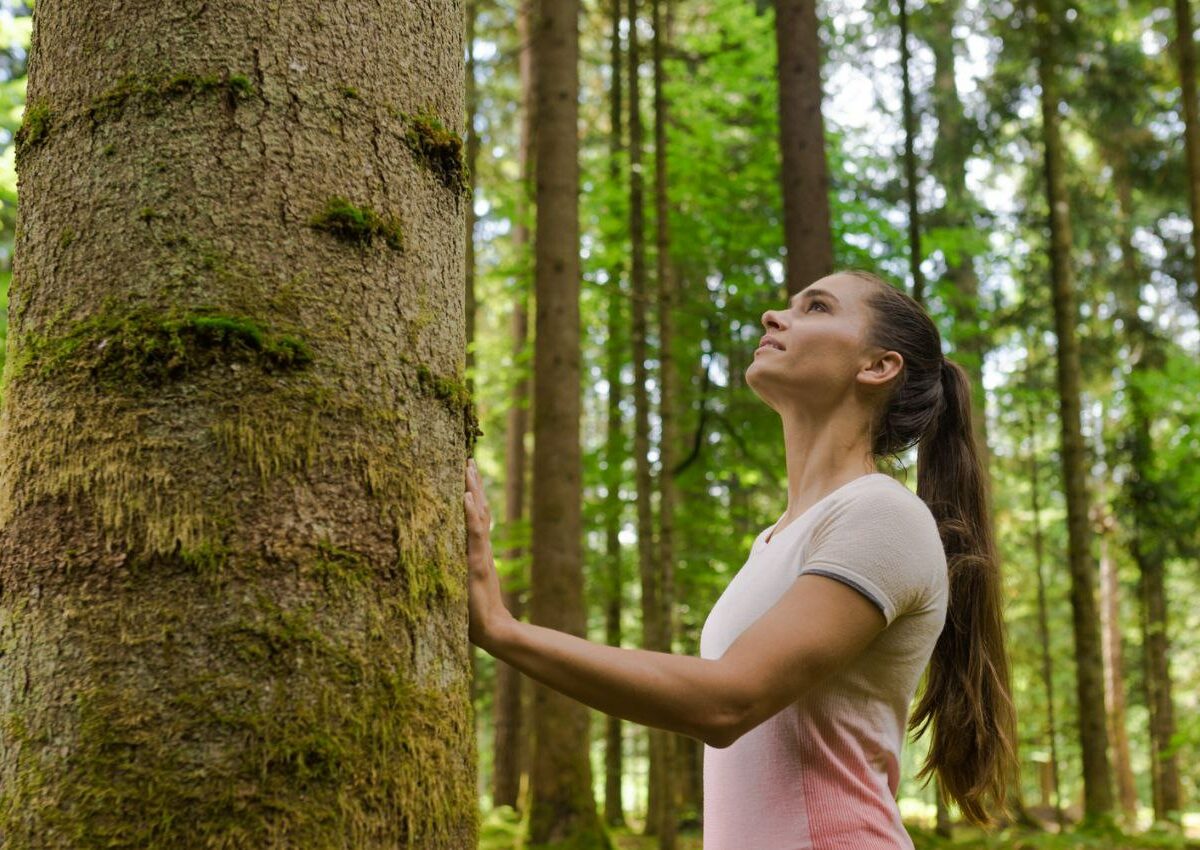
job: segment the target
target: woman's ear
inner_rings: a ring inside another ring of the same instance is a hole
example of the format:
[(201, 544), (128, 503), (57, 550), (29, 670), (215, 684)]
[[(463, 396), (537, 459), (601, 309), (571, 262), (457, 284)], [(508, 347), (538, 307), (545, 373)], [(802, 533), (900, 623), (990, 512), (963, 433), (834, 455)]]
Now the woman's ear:
[(895, 351), (888, 350), (880, 353), (858, 372), (857, 379), (861, 382), (873, 388), (880, 388), (888, 384), (901, 372), (904, 363), (902, 355)]

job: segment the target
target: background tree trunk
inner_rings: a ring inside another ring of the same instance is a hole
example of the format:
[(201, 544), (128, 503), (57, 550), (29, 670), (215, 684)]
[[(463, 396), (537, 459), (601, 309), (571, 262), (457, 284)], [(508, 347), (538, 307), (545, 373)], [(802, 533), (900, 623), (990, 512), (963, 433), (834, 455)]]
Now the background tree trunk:
[(1190, 0), (1175, 0), (1176, 36), (1176, 48), (1180, 74), (1182, 110), (1185, 127), (1185, 144), (1192, 229), (1191, 235), (1193, 279), (1194, 284), (1193, 301), (1196, 313), (1200, 317), (1200, 118), (1198, 114), (1195, 64), (1195, 43)]
[[(165, 1), (146, 4), (38, 4), (29, 75), (30, 104), (40, 126), (20, 157), (21, 202), (0, 437), (0, 718), (0, 830), (6, 846), (463, 848), (477, 843), (476, 754), (471, 712), (461, 500), (464, 460), (475, 433), (464, 384), (463, 7), (457, 0), (357, 5), (352, 16), (315, 0), (273, 6)], [(420, 77), (391, 73), (417, 53), (426, 59)]]
[(1085, 818), (1096, 820), (1111, 819), (1113, 804), (1104, 703), (1103, 666), (1095, 593), (1095, 567), (1091, 552), (1085, 472), (1086, 459), (1080, 425), (1080, 358), (1076, 332), (1078, 321), (1071, 261), (1072, 239), (1068, 199), (1063, 176), (1064, 160), (1060, 131), (1058, 90), (1054, 46), (1058, 33), (1051, 0), (1035, 0), (1039, 81), (1041, 85), (1046, 184), (1049, 215), (1051, 269), (1056, 336), (1058, 348), (1056, 361), (1060, 407), (1063, 477), (1067, 507), (1069, 562), (1072, 580), (1071, 598), (1076, 652), (1078, 723), (1083, 765)]
[(899, 10), (898, 14), (901, 61), (903, 117), (905, 142), (904, 160), (906, 197), (909, 213), (908, 229), (910, 254), (910, 272), (912, 279), (911, 296), (920, 303), (924, 301), (924, 284), (921, 266), (922, 254), (920, 236), (920, 221), (917, 192), (917, 172), (914, 145), (915, 126), (912, 91), (910, 78), (909, 19), (906, 0), (899, 0)]
[[(669, 7), (664, 15), (662, 6), (670, 0), (652, 0), (653, 31), (656, 247), (658, 302), (660, 415), (658, 560), (659, 608), (654, 649), (668, 653), (672, 652), (674, 597), (674, 534), (677, 493), (673, 470), (677, 462), (678, 423), (676, 409), (679, 385), (672, 349), (674, 329), (675, 273), (671, 259), (666, 128), (669, 105), (663, 93), (664, 80), (663, 55), (670, 37), (668, 31)], [(675, 850), (678, 818), (677, 787), (679, 735), (660, 731), (662, 767), (657, 776), (659, 792), (659, 850)]]
[[(606, 558), (609, 569), (606, 612), (606, 643), (620, 647), (622, 639), (621, 623), (623, 590), (622, 554), (619, 534), (622, 522), (623, 504), (620, 492), (625, 445), (620, 404), (622, 393), (621, 367), (622, 363), (623, 292), (621, 286), (622, 267), (618, 262), (610, 271), (607, 302), (606, 377), (608, 388), (605, 459), (607, 468), (605, 477), (606, 495), (605, 524)], [(610, 179), (613, 186), (619, 186), (621, 177), (620, 158), (623, 148), (622, 56), (620, 30), (622, 0), (612, 0), (610, 20), (610, 66), (612, 85), (610, 96)], [(625, 825), (622, 798), (623, 760), (623, 724), (620, 718), (609, 714), (606, 718), (605, 758), (605, 824), (616, 827)]]
[(790, 297), (812, 282), (832, 272), (834, 260), (829, 201), (829, 180), (826, 159), (820, 70), (821, 54), (815, 0), (775, 0), (779, 87), (781, 166), (786, 256), (786, 287)]
[[(529, 387), (528, 366), (528, 289), (518, 281), (517, 296), (513, 301), (511, 323), (511, 348), (514, 367), (517, 373), (506, 418), (505, 451), (505, 521), (509, 538), (519, 534), (526, 517), (526, 490)], [(510, 666), (496, 659), (493, 804), (520, 808), (520, 781), (528, 761), (524, 716), (524, 677)], [(533, 138), (536, 115), (533, 53), (530, 38), (530, 2), (520, 2), (517, 10), (518, 66), (521, 100), (518, 146), (518, 165), (522, 178), (513, 230), (513, 248), (521, 269), (528, 268), (530, 200), (533, 183)], [(511, 575), (502, 590), (505, 602), (513, 616), (519, 619), (524, 615), (523, 580)], [(514, 545), (504, 553), (510, 563), (519, 563), (527, 553), (523, 547)]]
[[(581, 413), (580, 357), (578, 171), (578, 0), (537, 0), (533, 38), (536, 88), (536, 172), (534, 434), (532, 529), (531, 623), (583, 637), (587, 633), (582, 578), (580, 417)], [(535, 746), (532, 768), (528, 847), (532, 848), (559, 843), (606, 847), (609, 843), (595, 806), (589, 751), (590, 708), (533, 681)]]

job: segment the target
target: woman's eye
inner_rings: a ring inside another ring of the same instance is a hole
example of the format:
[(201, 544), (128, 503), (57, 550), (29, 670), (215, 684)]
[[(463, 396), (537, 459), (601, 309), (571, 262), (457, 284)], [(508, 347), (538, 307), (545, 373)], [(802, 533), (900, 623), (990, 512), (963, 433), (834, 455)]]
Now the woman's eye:
[(809, 310), (810, 312), (814, 307), (819, 306), (827, 310), (823, 302), (815, 301), (811, 302), (810, 301)]

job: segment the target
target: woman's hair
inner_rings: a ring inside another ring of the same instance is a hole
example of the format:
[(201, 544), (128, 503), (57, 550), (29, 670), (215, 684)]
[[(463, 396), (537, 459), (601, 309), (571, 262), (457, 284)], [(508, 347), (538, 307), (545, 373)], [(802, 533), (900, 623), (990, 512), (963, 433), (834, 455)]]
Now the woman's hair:
[(908, 725), (917, 738), (932, 726), (932, 742), (918, 779), (937, 773), (944, 794), (956, 802), (967, 819), (985, 825), (1005, 810), (1006, 786), (1017, 777), (1015, 712), (1012, 700), (1001, 600), (1001, 578), (990, 517), (988, 474), (980, 458), (972, 425), (970, 379), (961, 366), (943, 357), (938, 329), (919, 302), (867, 271), (841, 271), (877, 285), (866, 301), (874, 316), (866, 336), (869, 343), (901, 354), (905, 364), (871, 428), (872, 451), (878, 459), (917, 445), (917, 493), (935, 517), (947, 559), (949, 591), (947, 620), (933, 653), (921, 697)]

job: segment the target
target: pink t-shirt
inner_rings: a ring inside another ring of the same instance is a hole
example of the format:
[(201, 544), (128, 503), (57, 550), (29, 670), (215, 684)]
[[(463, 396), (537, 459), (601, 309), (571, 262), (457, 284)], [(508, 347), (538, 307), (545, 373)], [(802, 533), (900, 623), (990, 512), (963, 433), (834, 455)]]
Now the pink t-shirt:
[(888, 625), (857, 660), (724, 749), (705, 746), (703, 761), (703, 850), (900, 850), (914, 847), (901, 822), (896, 797), (909, 706), (945, 621), (948, 591), (945, 555), (932, 513), (918, 496), (889, 475), (872, 472), (840, 486), (768, 538), (771, 529), (765, 529), (754, 542), (747, 560), (712, 608), (701, 632), (700, 657), (719, 659), (739, 635), (777, 602), (802, 572), (830, 577), (855, 588), (880, 608)]

